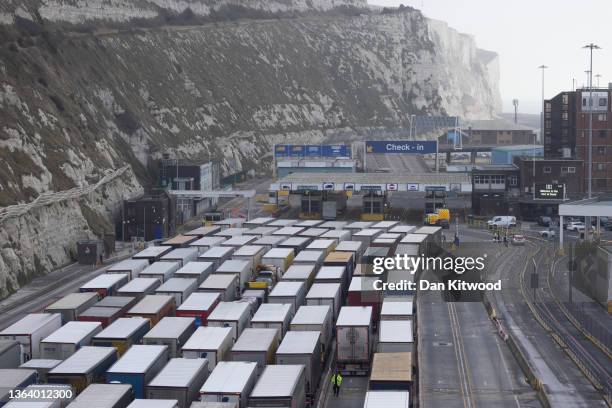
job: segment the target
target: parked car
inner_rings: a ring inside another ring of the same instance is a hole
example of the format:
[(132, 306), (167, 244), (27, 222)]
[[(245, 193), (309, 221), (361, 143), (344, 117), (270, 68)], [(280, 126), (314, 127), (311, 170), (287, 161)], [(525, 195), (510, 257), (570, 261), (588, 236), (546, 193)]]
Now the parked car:
[(542, 226), (547, 227), (551, 226), (552, 221), (551, 217), (545, 216), (539, 216), (537, 219), (537, 221), (538, 225)]
[(567, 224), (566, 229), (569, 231), (575, 231), (584, 230), (585, 226), (585, 224), (581, 221), (572, 221)]
[(516, 225), (516, 217), (512, 216), (496, 216), (491, 219), (492, 220), (487, 221), (487, 225), (490, 227), (515, 227)]
[(512, 238), (512, 242), (511, 240), (512, 245), (518, 246), (522, 246), (525, 245), (526, 239), (523, 235), (514, 235)]
[(539, 231), (540, 236), (544, 238), (551, 238), (556, 236), (556, 231), (552, 229), (548, 229), (550, 230), (545, 230)]

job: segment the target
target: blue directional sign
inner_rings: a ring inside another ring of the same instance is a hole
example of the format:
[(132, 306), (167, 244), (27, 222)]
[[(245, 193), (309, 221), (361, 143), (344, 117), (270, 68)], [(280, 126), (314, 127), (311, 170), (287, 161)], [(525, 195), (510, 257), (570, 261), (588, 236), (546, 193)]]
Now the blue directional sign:
[(425, 154), (436, 153), (437, 149), (437, 141), (366, 141), (366, 153), (389, 154)]
[(280, 145), (275, 145), (274, 154), (276, 158), (285, 158), (289, 157), (294, 158), (302, 158), (306, 157), (310, 158), (319, 157), (333, 158), (342, 157), (351, 157), (351, 151), (350, 146), (346, 145), (287, 145), (284, 144)]

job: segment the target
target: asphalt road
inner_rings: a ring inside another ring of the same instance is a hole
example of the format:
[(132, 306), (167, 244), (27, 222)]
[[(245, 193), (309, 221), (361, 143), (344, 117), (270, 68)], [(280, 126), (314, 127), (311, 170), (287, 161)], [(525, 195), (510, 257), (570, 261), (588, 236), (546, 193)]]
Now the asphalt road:
[[(419, 327), (418, 339), (419, 345), (420, 404), (424, 407), (531, 407), (540, 407), (535, 393), (525, 381), (521, 370), (505, 344), (499, 336), (482, 303), (478, 302), (446, 302), (437, 291), (422, 291), (419, 295), (418, 311)], [(495, 256), (495, 251), (502, 251), (502, 246), (481, 242), (478, 249), (488, 254), (488, 269), (495, 269), (502, 259)]]

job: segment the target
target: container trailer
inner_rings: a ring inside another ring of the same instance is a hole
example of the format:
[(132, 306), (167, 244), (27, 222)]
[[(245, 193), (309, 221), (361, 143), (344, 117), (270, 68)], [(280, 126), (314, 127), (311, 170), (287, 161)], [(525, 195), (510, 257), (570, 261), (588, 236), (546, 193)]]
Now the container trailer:
[(360, 230), (367, 229), (371, 228), (371, 227), (374, 223), (375, 222), (365, 221), (355, 221), (346, 225), (343, 229), (345, 229), (349, 230), (353, 233), (354, 233)]
[(242, 292), (241, 299), (247, 299), (252, 302), (255, 307), (255, 309), (260, 307), (264, 303), (267, 301), (267, 291), (264, 289), (247, 289)]
[(146, 260), (151, 264), (158, 261), (160, 257), (172, 250), (172, 247), (168, 246), (150, 246), (132, 256), (132, 259), (142, 259)]
[(162, 246), (171, 246), (173, 249), (184, 248), (188, 246), (199, 238), (197, 236), (189, 235), (184, 235), (180, 234), (161, 243)]
[(317, 271), (322, 265), (325, 258), (325, 251), (321, 250), (304, 250), (297, 254), (293, 261), (292, 265), (309, 264), (314, 264)]
[(198, 284), (196, 279), (184, 278), (179, 278), (175, 277), (167, 280), (159, 287), (154, 291), (158, 295), (169, 295), (174, 297), (176, 306), (181, 305), (186, 298), (197, 290)]
[(214, 369), (200, 390), (200, 400), (204, 402), (227, 402), (236, 403), (238, 408), (247, 408), (248, 398), (254, 386), (257, 379), (257, 363), (253, 362), (235, 361), (221, 361)]
[(257, 245), (246, 245), (242, 247), (237, 249), (232, 255), (232, 259), (236, 260), (240, 260), (249, 262), (251, 273), (254, 273), (257, 267), (261, 263), (261, 259), (266, 251), (265, 247)]
[(196, 261), (198, 257), (198, 249), (190, 247), (188, 248), (179, 248), (175, 249), (168, 253), (162, 256), (160, 259), (161, 262), (179, 262), (179, 268), (177, 270), (181, 267), (192, 261)]
[[(424, 234), (409, 233), (404, 236), (399, 242), (398, 247), (399, 247), (403, 244), (413, 244), (418, 246), (418, 251), (416, 252), (420, 255), (425, 255), (425, 256), (429, 255), (428, 250), (427, 239), (428, 235)], [(397, 247), (396, 250), (397, 252)]]
[(67, 323), (43, 339), (40, 344), (40, 353), (42, 359), (55, 359), (62, 360), (66, 359), (72, 355), (83, 346), (90, 345), (91, 341), (94, 336), (102, 331), (102, 325), (98, 322), (88, 322), (72, 321)]
[(218, 226), (203, 226), (184, 233), (184, 235), (192, 236), (196, 236), (199, 238), (212, 235), (220, 231), (222, 227)]
[(321, 220), (302, 220), (293, 225), (300, 227), (309, 228), (317, 227), (323, 223), (325, 221)]
[(178, 400), (166, 399), (136, 399), (130, 403), (127, 408), (179, 408)]
[(62, 325), (68, 322), (77, 320), (78, 315), (98, 302), (98, 293), (87, 292), (83, 293), (70, 293), (44, 308), (44, 313), (59, 313), (62, 318)]
[(190, 408), (239, 408), (239, 404), (236, 402), (206, 402), (196, 401), (191, 404)]
[(37, 374), (35, 370), (27, 369), (5, 369), (0, 369), (0, 407), (10, 401), (11, 391), (15, 390), (22, 389), (36, 382), (36, 376)]
[(306, 248), (311, 241), (311, 239), (307, 237), (292, 236), (279, 243), (277, 247), (280, 248), (289, 248), (293, 250), (294, 254), (298, 254)]
[(348, 291), (347, 302), (347, 306), (371, 306), (373, 313), (373, 319), (375, 323), (379, 320), (382, 300), (382, 292), (376, 289), (376, 283), (381, 278), (373, 276), (354, 276), (351, 281)]
[(137, 300), (141, 300), (144, 296), (154, 294), (156, 288), (160, 286), (161, 284), (160, 280), (156, 278), (146, 278), (140, 277), (132, 280), (118, 289), (116, 294), (119, 296), (133, 297), (137, 299)]
[(169, 360), (168, 364), (157, 374), (146, 387), (147, 399), (176, 399), (180, 408), (189, 408), (192, 401), (196, 400), (199, 395), (199, 391), (209, 375), (208, 364), (208, 360), (204, 359), (196, 359), (174, 358)]
[(236, 227), (232, 227), (230, 228), (222, 229), (222, 230), (214, 234), (214, 236), (220, 236), (224, 237), (228, 239), (234, 236), (238, 236), (242, 235), (246, 232), (250, 230), (246, 228)]
[(323, 305), (330, 306), (332, 313), (332, 320), (336, 322), (341, 306), (341, 287), (340, 283), (314, 283), (306, 296), (306, 305), (312, 306)]
[(336, 283), (340, 284), (342, 297), (344, 297), (346, 293), (348, 286), (348, 275), (347, 271), (346, 266), (322, 266), (315, 277), (314, 283)]
[(414, 342), (412, 321), (402, 320), (384, 320), (380, 322), (378, 346), (378, 352), (412, 352)]
[(266, 226), (279, 227), (288, 227), (293, 226), (299, 222), (301, 220), (295, 219), (277, 219), (273, 221), (272, 221), (265, 225), (268, 225)]
[(323, 367), (321, 336), (319, 331), (289, 331), (279, 346), (276, 355), (276, 364), (286, 365), (297, 364), (305, 365), (306, 393), (313, 397), (317, 389)]
[(20, 344), (15, 340), (0, 340), (0, 369), (11, 368), (16, 368), (20, 366), (21, 362), (21, 351)]
[(194, 318), (195, 326), (198, 327), (207, 325), (207, 318), (221, 300), (221, 295), (218, 293), (197, 292), (190, 295), (176, 310), (176, 316), (181, 317), (190, 317)]
[(197, 292), (212, 293), (218, 293), (220, 296), (222, 301), (232, 301), (238, 298), (239, 289), (239, 277), (234, 274), (220, 274), (212, 273), (199, 287)]
[(350, 223), (346, 221), (333, 221), (329, 220), (331, 221), (326, 221), (319, 225), (320, 228), (325, 228), (333, 230), (342, 230)]
[(21, 363), (25, 362), (33, 358), (40, 358), (40, 341), (61, 327), (62, 323), (61, 315), (57, 313), (50, 314), (48, 313), (38, 313), (36, 314), (28, 314), (18, 321), (0, 332), (0, 340), (15, 340), (20, 344), (21, 350)]
[(236, 248), (231, 247), (213, 246), (203, 253), (198, 257), (198, 261), (208, 262), (212, 263), (215, 270), (224, 262), (230, 259), (232, 255)]
[(351, 238), (351, 233), (349, 230), (335, 229), (331, 229), (333, 230), (328, 231), (320, 236), (321, 239), (330, 239), (335, 240), (337, 245), (342, 242), (345, 241), (349, 241)]
[(175, 272), (182, 267), (180, 263), (176, 261), (160, 261), (152, 264), (140, 273), (139, 277), (148, 278), (155, 278), (159, 280), (161, 284), (173, 277)]
[(389, 233), (397, 233), (401, 234), (402, 237), (406, 235), (406, 234), (413, 233), (417, 228), (416, 226), (406, 225), (396, 225), (388, 230)]
[(101, 297), (115, 295), (119, 288), (127, 283), (129, 279), (127, 274), (101, 274), (79, 287), (79, 292), (95, 292)]
[(146, 394), (145, 387), (161, 370), (169, 360), (168, 347), (164, 345), (133, 345), (120, 359), (107, 370), (106, 379), (107, 383), (112, 383), (131, 384), (135, 398), (145, 398)]
[(346, 288), (349, 278), (353, 275), (354, 267), (354, 257), (352, 252), (346, 252), (332, 251), (325, 259), (323, 265), (325, 267), (344, 267), (346, 270), (344, 275), (345, 277), (344, 284)]
[(62, 360), (48, 359), (32, 359), (20, 365), (19, 364), (19, 368), (26, 369), (31, 369), (36, 370), (37, 374), (38, 382), (43, 384), (47, 382), (47, 376), (49, 371), (58, 365), (62, 362)]
[(412, 354), (408, 352), (386, 352), (384, 353), (374, 353), (368, 388), (373, 391), (387, 391), (391, 390), (412, 392), (413, 380), (413, 375)]
[(246, 328), (238, 338), (233, 346), (231, 350), (231, 361), (238, 361), (253, 362), (257, 363), (257, 376), (259, 376), (265, 367), (270, 364), (274, 364), (275, 358), (275, 354), (279, 344), (280, 333), (278, 329), (274, 328)]
[(309, 264), (295, 264), (290, 266), (283, 276), (282, 281), (304, 282), (308, 291), (314, 281), (317, 269), (315, 263)]
[(410, 404), (410, 397), (408, 392), (402, 391), (367, 391), (365, 397), (363, 408), (409, 408)]
[(390, 229), (395, 227), (399, 225), (401, 223), (398, 221), (380, 221), (370, 226), (371, 229), (379, 229), (387, 233)]
[(149, 266), (149, 261), (146, 259), (128, 259), (115, 264), (109, 267), (106, 271), (107, 274), (127, 274), (129, 279), (130, 280), (138, 277), (140, 272), (142, 272), (145, 268)]
[(254, 408), (266, 408), (270, 407), (283, 408), (305, 408), (305, 367), (302, 365), (268, 365), (264, 370), (256, 384), (249, 398), (248, 406)]
[(116, 362), (117, 358), (117, 350), (113, 347), (106, 347), (84, 346), (71, 356), (49, 371), (47, 377), (49, 383), (55, 383), (72, 385), (77, 395), (89, 385), (96, 382), (104, 382), (106, 370)]
[(283, 236), (270, 235), (268, 236), (264, 236), (258, 239), (251, 244), (255, 245), (262, 246), (264, 247), (266, 252), (274, 248), (281, 242), (286, 238)]
[(331, 239), (323, 239), (319, 238), (314, 240), (307, 246), (306, 250), (316, 250), (323, 251), (326, 257), (330, 252), (334, 250), (337, 244), (335, 240)]
[[(115, 307), (104, 307), (92, 306), (81, 313), (77, 319), (77, 321), (82, 322), (97, 322), (101, 324), (102, 328), (106, 327), (116, 320), (124, 315), (126, 311), (121, 308)], [(125, 297), (128, 299), (136, 299), (134, 298), (129, 298)]]
[(275, 218), (271, 217), (259, 217), (250, 220), (243, 223), (243, 227), (248, 228), (255, 228), (263, 226), (275, 221)]
[[(377, 258), (385, 258), (391, 256), (393, 252), (391, 248), (386, 246), (373, 246), (371, 245), (365, 249), (365, 250), (360, 263), (361, 267), (360, 275), (365, 275), (374, 276), (373, 267), (374, 263)], [(377, 275), (383, 277), (386, 275), (385, 274)]]
[(224, 361), (229, 359), (231, 348), (233, 344), (232, 331), (232, 327), (215, 327), (210, 326), (206, 327), (199, 327), (183, 346), (182, 351), (183, 358), (207, 358), (209, 371), (213, 370), (219, 362)]
[(214, 270), (213, 263), (209, 262), (201, 262), (197, 261), (195, 262), (189, 262), (175, 272), (174, 277), (177, 278), (194, 279), (197, 281), (197, 285), (201, 284)]
[(166, 345), (168, 348), (168, 353), (171, 359), (181, 356), (181, 347), (195, 331), (194, 319), (190, 317), (165, 317), (148, 332), (144, 336), (142, 341), (144, 345)]
[(239, 280), (239, 289), (243, 288), (251, 278), (252, 269), (249, 261), (245, 260), (235, 260), (229, 259), (220, 264), (214, 273), (217, 274), (228, 274), (237, 276)]
[(321, 335), (320, 340), (322, 347), (322, 352), (325, 356), (331, 342), (332, 336), (332, 308), (328, 305), (318, 305), (316, 306), (306, 305), (300, 307), (291, 322), (290, 327), (290, 331), (317, 331)]
[(294, 251), (289, 248), (280, 248), (276, 247), (271, 249), (266, 252), (262, 258), (262, 264), (267, 265), (273, 266), (277, 270), (277, 274), (276, 278), (280, 279), (284, 273), (289, 267), (292, 263), (295, 256)]
[(442, 242), (442, 227), (438, 226), (423, 226), (414, 231), (415, 234), (423, 234), (428, 236), (427, 240), (428, 242), (436, 245), (441, 246)]
[(380, 234), (384, 231), (377, 229), (368, 228), (353, 232), (351, 240), (356, 241), (360, 241), (366, 247), (370, 246), (371, 242)]
[(381, 320), (404, 320), (413, 321), (413, 300), (389, 300), (385, 298), (382, 304), (380, 316)]
[(257, 239), (261, 238), (265, 236), (269, 236), (279, 229), (278, 227), (273, 227), (261, 226), (249, 230), (244, 233), (245, 236), (253, 236)]
[(307, 291), (305, 282), (280, 281), (276, 284), (268, 296), (268, 303), (286, 304), (290, 304), (292, 308), (291, 311), (293, 316), (300, 306), (304, 304)]
[(287, 304), (279, 304), (267, 303), (260, 306), (251, 320), (251, 327), (256, 328), (273, 328), (278, 329), (281, 337), (282, 338), (289, 329), (290, 322), (293, 315), (291, 305)]
[[(42, 394), (51, 392), (59, 397), (49, 401), (55, 404), (52, 408), (65, 408), (72, 402), (75, 397), (74, 392), (71, 386), (63, 384), (30, 384), (24, 390), (26, 395), (32, 395), (32, 397), (25, 398), (21, 398), (17, 401), (12, 401), (8, 404), (14, 404), (13, 408), (25, 408), (24, 402), (27, 401), (37, 404), (35, 408), (43, 408), (37, 405), (42, 401), (36, 397)], [(4, 407), (11, 406), (9, 405), (4, 405)]]
[(337, 367), (341, 373), (349, 375), (367, 375), (369, 371), (373, 345), (372, 320), (372, 307), (350, 306), (343, 306), (336, 322), (336, 355)]
[(190, 244), (190, 248), (195, 248), (198, 250), (198, 254), (202, 254), (209, 250), (210, 248), (218, 246), (222, 243), (228, 239), (226, 237), (216, 236), (206, 236), (199, 239)]
[(314, 239), (318, 238), (322, 235), (329, 231), (328, 229), (324, 228), (307, 228), (303, 230), (297, 235), (300, 236)]
[[(386, 280), (387, 286), (383, 293), (384, 297), (400, 297), (411, 298), (415, 295), (416, 291), (408, 287), (408, 282), (413, 282), (415, 279), (415, 274), (408, 270), (391, 270), (388, 271)], [(398, 286), (400, 284), (403, 286)]]
[(91, 384), (67, 406), (70, 408), (126, 408), (133, 399), (133, 392), (131, 385), (127, 384)]
[(365, 245), (360, 241), (356, 241), (352, 240), (350, 241), (343, 241), (339, 243), (335, 250), (335, 251), (340, 252), (349, 252), (353, 254), (353, 260), (354, 264), (353, 267), (355, 267), (358, 262), (360, 262), (362, 256), (365, 250)]
[(249, 244), (259, 238), (255, 237), (257, 236), (249, 235), (241, 235), (239, 236), (235, 236), (219, 244), (219, 246), (227, 246), (237, 248), (244, 246)]
[(165, 295), (147, 295), (134, 306), (126, 313), (126, 317), (143, 317), (149, 319), (151, 326), (155, 326), (163, 317), (170, 316), (175, 313), (175, 301), (173, 296)]
[(137, 299), (135, 297), (121, 296), (107, 296), (96, 303), (94, 306), (98, 307), (102, 307), (119, 308), (126, 311), (130, 308), (137, 303)]
[(142, 337), (150, 330), (150, 321), (142, 317), (131, 317), (127, 318), (120, 318), (118, 319), (92, 338), (92, 346), (113, 347), (116, 349), (119, 356), (123, 355), (133, 344), (141, 343)]
[(251, 319), (252, 313), (250, 304), (245, 302), (220, 302), (209, 316), (208, 319), (208, 325), (212, 327), (230, 327), (232, 330), (232, 338), (234, 342), (237, 339), (245, 328), (249, 325)]

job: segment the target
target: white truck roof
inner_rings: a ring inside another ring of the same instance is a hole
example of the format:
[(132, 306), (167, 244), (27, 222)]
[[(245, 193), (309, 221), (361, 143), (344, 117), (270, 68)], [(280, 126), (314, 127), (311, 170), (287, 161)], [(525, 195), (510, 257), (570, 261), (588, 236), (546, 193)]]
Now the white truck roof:
[(159, 274), (164, 275), (170, 272), (170, 271), (174, 271), (178, 270), (180, 266), (179, 262), (169, 262), (163, 261), (165, 262), (156, 262), (152, 264), (142, 271), (141, 274), (150, 274), (157, 275)]
[(366, 394), (363, 408), (408, 408), (410, 403), (409, 392), (405, 391), (368, 391)]
[(209, 275), (199, 287), (201, 289), (217, 289), (222, 290), (226, 289), (234, 282), (239, 278), (235, 274), (218, 274), (214, 273)]
[(43, 326), (54, 320), (61, 319), (60, 315), (55, 313), (33, 313), (25, 316), (21, 319), (10, 326), (1, 331), (0, 330), (0, 335), (21, 335), (30, 334), (36, 331)]
[(397, 233), (406, 234), (411, 233), (415, 231), (417, 227), (416, 226), (406, 225), (396, 225), (387, 232), (393, 233)]
[(194, 359), (178, 358), (172, 358), (158, 374), (148, 385), (151, 387), (187, 387), (198, 373), (208, 364), (208, 360), (199, 358)]
[(98, 322), (70, 321), (65, 324), (61, 327), (42, 340), (42, 342), (49, 343), (65, 343), (76, 344), (78, 343), (103, 326)]
[(192, 278), (170, 278), (160, 286), (156, 290), (156, 292), (183, 292), (193, 287), (195, 289), (197, 286), (197, 280)]
[(167, 303), (172, 301), (174, 297), (170, 295), (147, 295), (130, 309), (127, 313), (136, 314), (154, 314), (159, 312)]
[(233, 254), (233, 256), (254, 256), (260, 253), (264, 250), (264, 246), (254, 245), (246, 245), (237, 249)]
[(133, 279), (118, 289), (118, 292), (123, 293), (137, 293), (144, 292), (152, 287), (158, 286), (160, 281), (156, 278), (149, 278), (139, 277)]
[(269, 226), (273, 226), (284, 227), (291, 226), (296, 224), (300, 221), (296, 219), (277, 219), (267, 224)]
[(208, 317), (208, 320), (228, 320), (230, 321), (239, 320), (244, 313), (248, 312), (249, 304), (245, 302), (220, 302), (213, 311)]
[(257, 363), (253, 362), (231, 361), (219, 361), (207, 380), (200, 390), (200, 393), (217, 394), (221, 394), (242, 393), (251, 378), (254, 374), (257, 368)]
[(49, 371), (50, 374), (84, 374), (88, 373), (103, 360), (116, 353), (116, 349), (113, 347), (106, 347), (84, 346), (77, 350), (76, 352), (61, 363)]
[(209, 310), (217, 301), (220, 297), (220, 293), (208, 292), (197, 292), (192, 294), (176, 309), (179, 310), (197, 311)]
[(413, 301), (383, 301), (381, 309), (381, 315), (399, 316), (406, 315), (413, 315)]
[(331, 239), (316, 239), (308, 245), (306, 249), (313, 250), (311, 249), (318, 250), (326, 250), (334, 246), (336, 242), (335, 240)]
[(218, 245), (226, 240), (226, 238), (225, 237), (217, 236), (205, 236), (195, 241), (190, 244), (189, 245), (193, 247), (210, 247)]
[(305, 283), (300, 281), (280, 281), (275, 285), (273, 289), (267, 297), (285, 297), (296, 296), (301, 291), (305, 289)]
[(346, 268), (345, 266), (322, 266), (316, 276), (315, 280), (327, 280), (338, 279), (342, 278), (345, 272)]
[(282, 354), (311, 354), (315, 352), (321, 335), (319, 331), (288, 331), (282, 341), (276, 352), (277, 355)]
[(70, 293), (66, 295), (60, 299), (46, 307), (45, 308), (46, 311), (53, 310), (74, 309), (79, 307), (93, 298), (97, 298), (98, 297), (97, 293), (89, 292), (85, 292), (83, 293)]
[(284, 321), (287, 316), (291, 313), (291, 304), (271, 303), (265, 303), (260, 306), (255, 314), (251, 320), (252, 323), (263, 322), (280, 322)]
[(234, 248), (232, 247), (216, 246), (212, 246), (214, 247), (211, 247), (205, 252), (198, 257), (200, 258), (213, 259), (218, 258), (222, 258), (233, 252)]
[(293, 250), (292, 248), (271, 248), (265, 255), (264, 253), (263, 259), (269, 258), (273, 258), (275, 259), (279, 258), (281, 259), (285, 259), (292, 255), (294, 251)]
[(341, 241), (337, 246), (335, 250), (336, 251), (341, 252), (346, 251), (353, 252), (358, 251), (362, 248), (363, 244), (363, 242), (359, 241)]
[(144, 338), (177, 338), (190, 328), (189, 327), (194, 325), (194, 318), (190, 317), (164, 317), (148, 332), (144, 336)]
[(166, 246), (150, 246), (139, 252), (134, 255), (133, 254), (133, 258), (144, 258), (157, 257), (172, 250), (172, 247)]
[(238, 247), (246, 245), (253, 241), (257, 239), (257, 237), (252, 235), (242, 235), (238, 236), (234, 236), (229, 239), (228, 240), (221, 243), (220, 242), (220, 246), (233, 246)]
[(105, 384), (93, 383), (88, 386), (67, 406), (70, 408), (105, 408), (114, 407), (127, 394), (131, 393), (131, 384)]
[(111, 287), (119, 282), (124, 279), (127, 274), (101, 274), (80, 286), (81, 289), (88, 289), (107, 288)]
[(178, 407), (178, 400), (164, 399), (134, 399), (126, 408), (173, 408)]
[(202, 326), (197, 328), (193, 335), (187, 340), (183, 346), (183, 350), (215, 350), (219, 348), (228, 337), (231, 339), (232, 333), (232, 327), (222, 327)]
[(93, 338), (114, 339), (123, 339), (130, 336), (144, 325), (149, 326), (149, 320), (141, 317), (129, 317), (125, 318), (120, 318), (115, 321), (96, 335)]
[(363, 306), (343, 306), (340, 310), (340, 312), (336, 322), (336, 326), (369, 326), (371, 322), (372, 316), (372, 306), (361, 307)]
[(183, 274), (200, 274), (205, 272), (209, 269), (213, 267), (213, 262), (203, 262), (191, 261), (186, 264), (175, 272), (175, 276)]
[(412, 321), (406, 320), (380, 320), (379, 338), (379, 342), (398, 343), (410, 343), (414, 342)]
[(424, 234), (408, 233), (401, 239), (400, 243), (420, 243), (424, 242), (427, 238), (427, 235)]
[(250, 268), (250, 262), (245, 260), (240, 260), (230, 259), (232, 260), (227, 260), (222, 263), (217, 269), (214, 273), (240, 273), (246, 269)]
[(302, 325), (320, 324), (324, 322), (326, 318), (329, 314), (331, 309), (331, 305), (305, 305), (300, 307), (290, 323), (293, 324), (304, 324)]
[(111, 266), (107, 269), (108, 272), (123, 271), (141, 270), (145, 268), (149, 265), (148, 261), (144, 259), (127, 259), (115, 264)]
[(270, 347), (278, 337), (279, 331), (275, 328), (245, 328), (232, 348), (232, 351), (268, 351)]
[(267, 365), (260, 377), (251, 394), (251, 397), (292, 397), (295, 389), (305, 369), (305, 365)]
[(297, 279), (301, 279), (306, 280), (313, 276), (315, 268), (315, 264), (292, 264), (283, 275), (282, 279), (285, 280)]
[(324, 251), (320, 250), (303, 250), (298, 253), (294, 259), (294, 262), (317, 262), (323, 259), (324, 253)]
[(134, 344), (121, 357), (116, 363), (107, 370), (108, 373), (146, 373), (149, 369), (165, 351), (169, 347), (165, 345), (144, 345)]
[(336, 298), (339, 292), (341, 287), (341, 283), (314, 283), (311, 287), (306, 296), (306, 299), (331, 298)]
[(172, 260), (179, 259), (183, 260), (192, 257), (197, 256), (198, 252), (196, 248), (177, 248), (162, 256), (159, 260)]

